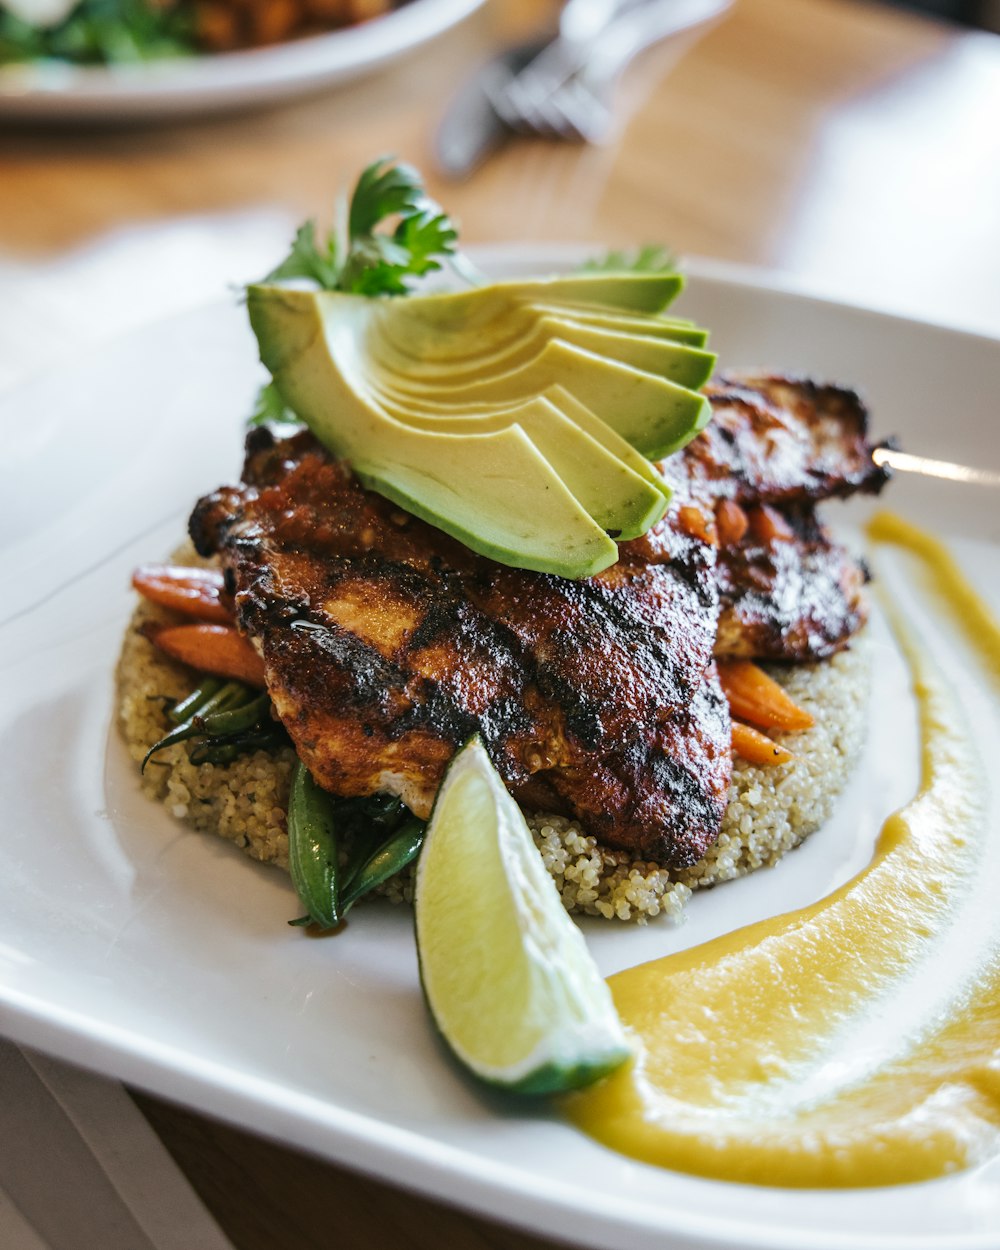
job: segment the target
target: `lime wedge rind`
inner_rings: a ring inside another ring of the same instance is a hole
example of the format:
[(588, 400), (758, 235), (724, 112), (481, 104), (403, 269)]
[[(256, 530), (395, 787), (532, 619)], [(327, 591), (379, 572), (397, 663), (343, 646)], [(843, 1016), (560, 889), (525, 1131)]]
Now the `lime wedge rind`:
[(475, 737), (456, 755), (439, 790), (417, 873), (415, 911), (422, 984), (434, 1023), (454, 1055), (481, 1080), (515, 1093), (544, 1094), (578, 1088), (610, 1072), (629, 1057), (630, 1051), (610, 995), (581, 934), (564, 909), (520, 811), (504, 787), (479, 739)]

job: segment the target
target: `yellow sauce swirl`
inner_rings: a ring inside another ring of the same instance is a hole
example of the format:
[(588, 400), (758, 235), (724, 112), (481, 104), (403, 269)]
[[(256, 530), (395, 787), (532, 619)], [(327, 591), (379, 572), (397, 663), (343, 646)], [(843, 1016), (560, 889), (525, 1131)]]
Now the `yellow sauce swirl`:
[[(566, 1100), (565, 1108), (577, 1126), (622, 1153), (678, 1171), (755, 1184), (819, 1187), (884, 1185), (927, 1179), (970, 1166), (1000, 1149), (1000, 948), (991, 934), (973, 976), (949, 986), (950, 965), (942, 950), (977, 871), (988, 830), (986, 781), (969, 730), (944, 678), (897, 612), (890, 612), (894, 631), (911, 668), (921, 731), (921, 783), (915, 799), (884, 822), (871, 864), (836, 892), (805, 909), (768, 920), (690, 950), (617, 974), (610, 982), (617, 1008), (637, 1047), (636, 1060), (605, 1081)], [(962, 621), (980, 659), (1000, 677), (1000, 626), (937, 541), (891, 514), (879, 514), (868, 529), (873, 541), (903, 546), (922, 561), (936, 588)], [(929, 1007), (916, 1036), (899, 1036), (884, 1020), (927, 992), (928, 976), (944, 1004)]]

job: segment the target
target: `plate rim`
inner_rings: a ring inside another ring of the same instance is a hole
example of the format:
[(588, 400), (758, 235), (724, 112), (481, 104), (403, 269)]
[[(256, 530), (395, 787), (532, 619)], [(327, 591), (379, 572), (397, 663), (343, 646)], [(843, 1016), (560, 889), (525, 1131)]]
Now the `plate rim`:
[(232, 109), (243, 104), (265, 104), (358, 77), (412, 51), (471, 16), (487, 0), (411, 0), (407, 4), (369, 21), (265, 47), (119, 66), (79, 66), (51, 61), (0, 66), (0, 118), (10, 120), (52, 121), (61, 123), (135, 120)]
[[(573, 1238), (585, 1246), (662, 1246), (664, 1236), (672, 1236), (674, 1246), (724, 1250), (801, 1250), (800, 1232), (770, 1228), (753, 1231), (731, 1219), (714, 1216), (706, 1229), (704, 1216), (672, 1208), (668, 1227), (656, 1220), (657, 1211), (647, 1202), (640, 1207), (631, 1202), (628, 1223), (624, 1225), (612, 1199), (595, 1191), (590, 1208), (572, 1211), (542, 1193), (554, 1183), (544, 1177), (526, 1191), (523, 1175), (508, 1166), (391, 1123), (288, 1090), (272, 1080), (243, 1074), (234, 1080), (221, 1065), (144, 1036), (10, 990), (0, 982), (0, 1003), (4, 1008), (4, 1029), (17, 1041), (130, 1082), (165, 1097), (183, 1101), (265, 1136), (310, 1150), (345, 1166), (467, 1209), (478, 1215), (548, 1236)], [(694, 257), (685, 267), (692, 278), (716, 285), (732, 284), (909, 324), (927, 326), (995, 346), (1000, 338), (817, 293), (809, 284), (765, 269)], [(568, 263), (596, 250), (587, 244), (494, 245), (475, 249), (472, 255), (484, 265), (506, 261), (532, 267), (532, 257), (545, 257), (548, 268), (561, 257)], [(865, 1234), (869, 1250), (941, 1249), (941, 1238)], [(990, 1233), (951, 1234), (947, 1244), (961, 1250), (996, 1250), (998, 1239)], [(857, 1242), (853, 1234), (817, 1232), (810, 1240), (810, 1250), (840, 1250)], [(218, 299), (172, 315), (164, 321), (175, 322), (196, 314), (233, 313), (231, 301)], [(244, 1111), (269, 1107), (276, 1123), (300, 1129), (299, 1136), (251, 1123)], [(155, 333), (155, 320), (88, 350), (88, 357), (136, 337)], [(0, 415), (23, 388), (38, 385), (38, 378), (25, 380), (0, 396)], [(324, 1145), (302, 1140), (302, 1124), (307, 1124), (313, 1137), (324, 1136)], [(372, 1158), (358, 1160), (358, 1141), (371, 1150)], [(516, 1197), (522, 1209), (516, 1216), (510, 1210), (510, 1197)], [(463, 1192), (455, 1196), (455, 1181), (463, 1182)], [(323, 1113), (306, 1118), (305, 1111), (318, 1109)], [(11, 1029), (7, 1008), (16, 1010)]]

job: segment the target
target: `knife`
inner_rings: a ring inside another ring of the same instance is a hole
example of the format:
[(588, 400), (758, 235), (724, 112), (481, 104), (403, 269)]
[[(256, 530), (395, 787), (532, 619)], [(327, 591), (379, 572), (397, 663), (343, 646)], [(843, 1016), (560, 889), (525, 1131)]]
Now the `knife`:
[(458, 180), (467, 177), (479, 167), (489, 155), (505, 143), (514, 133), (497, 112), (491, 101), (491, 93), (496, 93), (552, 42), (553, 35), (549, 34), (509, 48), (480, 66), (468, 79), (449, 103), (435, 134), (433, 144), (436, 161), (443, 175)]

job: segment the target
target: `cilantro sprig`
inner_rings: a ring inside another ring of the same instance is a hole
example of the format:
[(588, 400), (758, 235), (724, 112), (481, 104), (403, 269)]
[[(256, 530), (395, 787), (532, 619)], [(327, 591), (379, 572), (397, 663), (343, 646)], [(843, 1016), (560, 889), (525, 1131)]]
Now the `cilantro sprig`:
[(678, 257), (668, 248), (660, 244), (647, 244), (631, 251), (621, 250), (612, 250), (600, 257), (590, 259), (581, 266), (582, 271), (591, 272), (672, 273), (679, 271)]
[(273, 381), (260, 387), (256, 396), (253, 409), (247, 421), (248, 428), (254, 428), (265, 425), (278, 426), (296, 426), (300, 424), (297, 417), (286, 405)]
[(323, 289), (338, 289), (339, 270), (337, 241), (332, 233), (323, 243), (316, 242), (316, 221), (310, 220), (302, 224), (296, 232), (288, 256), (277, 266), (267, 274), (263, 281), (272, 282), (301, 278), (312, 280)]
[[(454, 223), (426, 193), (418, 172), (411, 165), (383, 156), (363, 170), (338, 226), (322, 236), (314, 219), (298, 227), (287, 256), (264, 277), (263, 282), (305, 280), (323, 289), (372, 296), (405, 296), (411, 280), (440, 269), (445, 258), (456, 256), (458, 233)], [(296, 421), (272, 381), (259, 390), (249, 426), (290, 424)]]
[(287, 257), (263, 279), (270, 282), (305, 278), (322, 288), (372, 296), (407, 294), (410, 280), (440, 269), (444, 259), (455, 254), (458, 236), (454, 223), (425, 191), (419, 174), (411, 165), (383, 156), (362, 171), (352, 195), (343, 227), (318, 237), (316, 223), (311, 219), (298, 229)]

